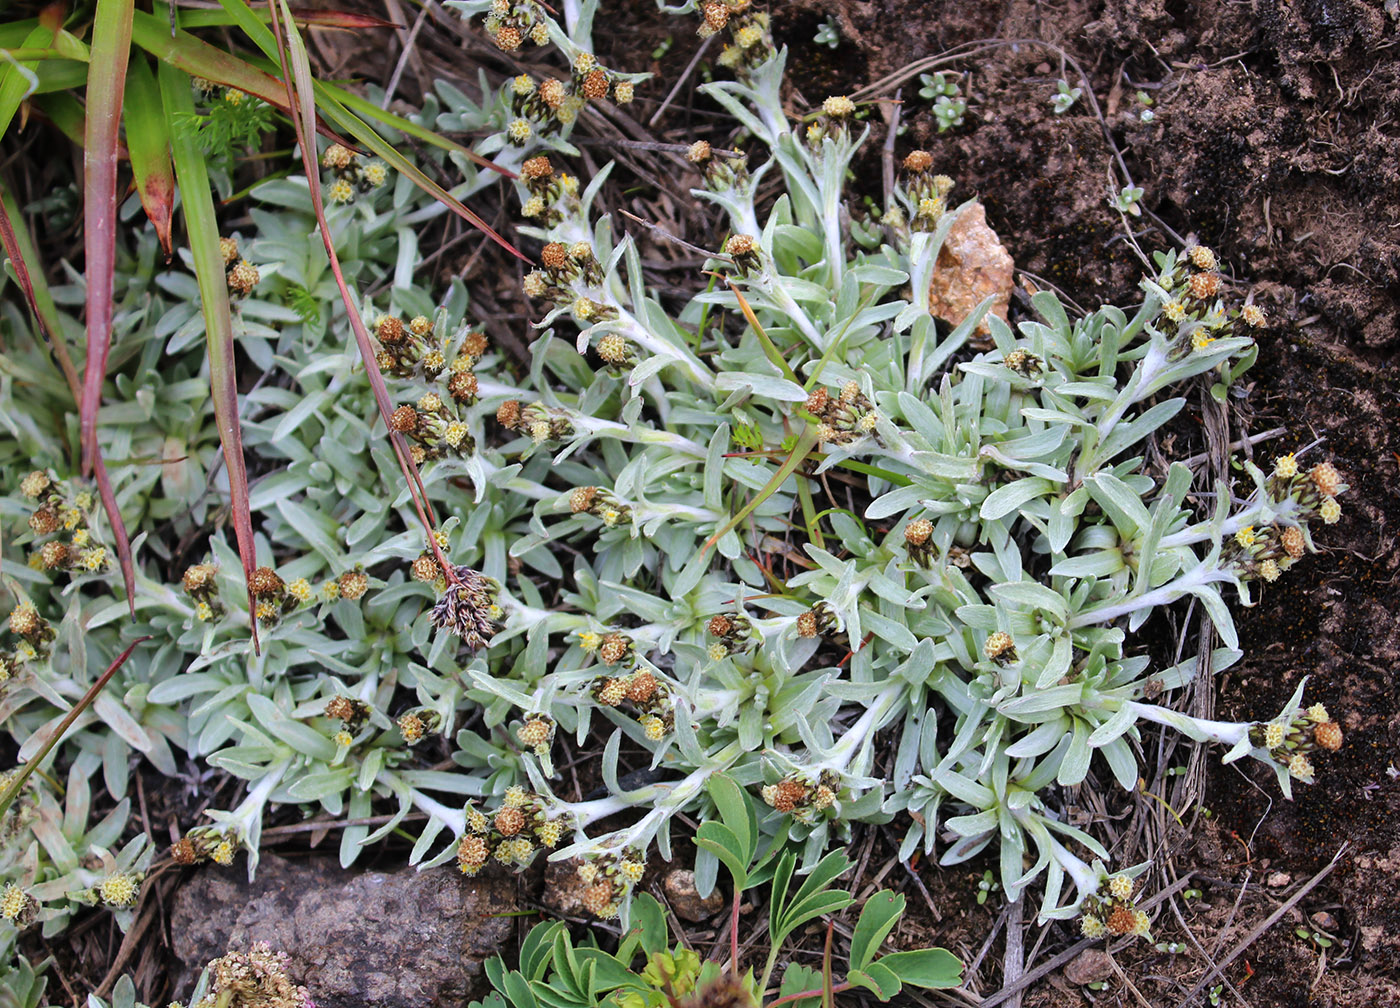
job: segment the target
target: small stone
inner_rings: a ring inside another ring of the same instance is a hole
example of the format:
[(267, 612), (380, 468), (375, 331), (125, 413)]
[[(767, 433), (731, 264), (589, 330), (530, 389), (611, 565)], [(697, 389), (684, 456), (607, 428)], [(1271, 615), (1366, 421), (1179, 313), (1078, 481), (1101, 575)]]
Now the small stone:
[(1309, 917), (1312, 925), (1322, 931), (1335, 934), (1339, 927), (1338, 921), (1333, 915), (1325, 911), (1316, 911)]
[(1291, 874), (1281, 871), (1270, 872), (1266, 877), (1265, 883), (1268, 888), (1275, 889), (1279, 889), (1288, 886), (1293, 880)]
[(674, 869), (665, 876), (663, 886), (668, 903), (680, 918), (692, 922), (700, 922), (708, 919), (722, 908), (724, 901), (718, 889), (712, 891), (708, 897), (701, 897), (696, 887), (694, 872), (688, 869)]
[(1080, 986), (1104, 980), (1112, 974), (1114, 961), (1108, 953), (1100, 949), (1088, 949), (1069, 962), (1064, 968), (1064, 976), (1069, 983)]
[(424, 1008), (462, 1004), (487, 990), (482, 962), (501, 951), (513, 933), (512, 911), (517, 910), (515, 878), (466, 878), (455, 864), (421, 872), (411, 867), (388, 873), (340, 869), (334, 859), (315, 857), (290, 861), (264, 852), (253, 881), (249, 882), (241, 864), (230, 870), (207, 866), (177, 892), (171, 912), (174, 951), (186, 969), (178, 993), (186, 995), (199, 970), (231, 948), (244, 949), (257, 940), (288, 953), (288, 971), (294, 982), (307, 986), (318, 1008)]
[[(984, 206), (979, 202), (975, 202), (961, 213), (951, 228), (938, 255), (929, 290), (930, 312), (956, 326), (960, 323), (988, 296), (996, 296), (990, 311), (1005, 322), (1013, 283), (1014, 261), (993, 230), (987, 225)], [(988, 326), (985, 320), (978, 327), (978, 333), (987, 333)]]

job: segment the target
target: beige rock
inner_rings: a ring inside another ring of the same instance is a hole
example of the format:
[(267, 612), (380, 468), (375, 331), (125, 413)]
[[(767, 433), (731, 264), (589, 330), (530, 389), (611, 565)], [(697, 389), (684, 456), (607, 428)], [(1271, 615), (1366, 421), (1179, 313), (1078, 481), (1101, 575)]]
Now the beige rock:
[(667, 900), (678, 916), (690, 922), (700, 922), (708, 919), (721, 909), (724, 901), (717, 889), (712, 891), (708, 897), (702, 898), (696, 889), (694, 872), (688, 869), (674, 869), (666, 875), (663, 885)]
[(1069, 983), (1080, 986), (1104, 980), (1113, 973), (1113, 958), (1106, 952), (1099, 949), (1087, 949), (1064, 967), (1064, 976)]
[[(989, 295), (997, 296), (990, 311), (1006, 321), (1013, 280), (1014, 262), (994, 231), (987, 225), (983, 204), (975, 201), (963, 211), (952, 226), (940, 251), (930, 283), (929, 297), (932, 314), (955, 325), (959, 324)], [(987, 333), (987, 324), (984, 320), (978, 327), (978, 333)]]

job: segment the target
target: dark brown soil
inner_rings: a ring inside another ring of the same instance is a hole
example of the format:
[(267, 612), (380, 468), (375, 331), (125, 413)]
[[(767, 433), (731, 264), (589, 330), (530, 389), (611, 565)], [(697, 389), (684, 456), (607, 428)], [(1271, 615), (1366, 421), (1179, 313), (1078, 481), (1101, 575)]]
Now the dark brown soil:
[[(1400, 658), (1394, 536), (1400, 513), (1392, 487), (1400, 465), (1400, 383), (1387, 365), (1400, 336), (1400, 62), (1394, 54), (1400, 33), (1381, 3), (1315, 0), (1198, 4), (1150, 0), (925, 4), (919, 0), (804, 0), (775, 10), (776, 33), (791, 46), (806, 105), (897, 72), (914, 61), (972, 43), (1002, 40), (946, 67), (964, 73), (965, 124), (941, 135), (915, 78), (902, 83), (906, 146), (925, 145), (964, 191), (979, 194), (1018, 267), (1085, 307), (1131, 301), (1142, 268), (1106, 195), (1115, 145), (1143, 195), (1144, 217), (1130, 219), (1138, 244), (1152, 251), (1189, 236), (1216, 249), (1243, 294), (1251, 292), (1273, 319), (1242, 399), (1232, 403), (1232, 438), (1284, 426), (1288, 434), (1255, 450), (1265, 458), (1323, 439), (1317, 457), (1331, 457), (1352, 483), (1341, 522), (1318, 535), (1323, 552), (1267, 590), (1255, 608), (1236, 612), (1247, 658), (1218, 683), (1217, 710), (1230, 719), (1266, 718), (1275, 714), (1301, 677), (1347, 728), (1346, 748), (1320, 766), (1317, 784), (1284, 803), (1269, 774), (1212, 765), (1206, 801), (1216, 814), (1173, 855), (1178, 872), (1198, 871), (1204, 898), (1187, 903), (1186, 922), (1209, 954), (1165, 955), (1144, 944), (1118, 955), (1123, 972), (1097, 993), (1072, 987), (1057, 974), (1036, 986), (1027, 1004), (1179, 1004), (1200, 978), (1347, 845), (1336, 869), (1223, 971), (1241, 996), (1254, 1006), (1400, 1004), (1400, 838), (1396, 757), (1400, 730), (1394, 671)], [(983, 935), (994, 916), (965, 898), (974, 883), (962, 878), (946, 893), (955, 908), (931, 934), (942, 942)], [(1060, 78), (1095, 94), (1102, 120), (1085, 98), (1059, 117), (1049, 104)], [(815, 28), (834, 16), (845, 37), (836, 51), (812, 44)], [(1157, 939), (1189, 941), (1171, 914), (1161, 916)], [(1142, 122), (1139, 90), (1151, 97), (1152, 121)]]

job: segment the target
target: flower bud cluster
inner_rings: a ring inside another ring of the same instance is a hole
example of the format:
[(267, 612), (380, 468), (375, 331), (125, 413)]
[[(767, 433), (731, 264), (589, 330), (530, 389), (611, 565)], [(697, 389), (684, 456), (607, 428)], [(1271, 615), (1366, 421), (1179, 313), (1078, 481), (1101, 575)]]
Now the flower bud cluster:
[(568, 495), (569, 510), (575, 514), (586, 514), (599, 518), (607, 528), (631, 524), (633, 518), (631, 508), (606, 489), (592, 486), (575, 487)]
[(577, 212), (579, 187), (577, 178), (571, 175), (556, 172), (549, 158), (543, 155), (538, 155), (525, 161), (520, 170), (520, 178), (528, 194), (522, 205), (522, 214), (535, 223), (545, 227), (553, 227), (561, 223), (565, 215)]
[(71, 899), (90, 906), (103, 905), (113, 909), (127, 909), (135, 904), (141, 884), (144, 880), (144, 873), (115, 871), (92, 886), (69, 893)]
[(706, 188), (714, 192), (746, 192), (750, 182), (746, 156), (715, 151), (708, 141), (698, 139), (686, 148), (685, 159), (702, 171)]
[[(673, 730), (675, 721), (675, 710), (669, 686), (649, 671), (640, 670), (624, 676), (600, 676), (592, 682), (591, 694), (601, 706), (618, 707), (626, 703), (630, 705), (649, 740), (658, 742)], [(620, 634), (611, 634), (600, 639), (596, 646), (599, 658), (607, 664), (635, 661), (631, 640)], [(593, 641), (581, 639), (581, 645), (587, 652)], [(615, 648), (608, 654), (611, 645)]]
[(247, 953), (232, 951), (208, 964), (209, 992), (189, 1008), (215, 1008), (221, 1006), (237, 1008), (314, 1008), (314, 1003), (307, 989), (294, 983), (288, 973), (288, 960), (285, 954), (272, 951), (266, 942), (254, 942)]
[(505, 52), (516, 52), (527, 40), (540, 47), (549, 42), (549, 27), (543, 9), (535, 0), (495, 0), (484, 22), (484, 28), (498, 48)]
[(500, 864), (522, 868), (528, 866), (540, 848), (554, 848), (562, 838), (567, 825), (563, 818), (550, 816), (544, 799), (539, 795), (515, 786), (507, 789), (499, 806), (493, 812), (483, 812), (469, 802), (466, 808), (466, 828), (458, 842), (457, 859), (459, 868), (465, 875), (476, 875), (493, 856)]
[(440, 723), (440, 717), (436, 711), (421, 707), (415, 707), (400, 715), (396, 723), (406, 744), (411, 747), (419, 742), (431, 732), (437, 729)]
[[(253, 597), (255, 616), (261, 626), (276, 626), (281, 619), (312, 599), (312, 589), (306, 579), (298, 579), (289, 585), (270, 567), (257, 567), (248, 578), (248, 588)], [(343, 584), (341, 594), (345, 595)]]
[(567, 440), (574, 435), (574, 427), (567, 414), (562, 411), (552, 409), (537, 401), (522, 408), (517, 400), (506, 400), (498, 409), (496, 416), (499, 423), (508, 429), (528, 435), (538, 445), (546, 442)]
[(1308, 756), (1318, 750), (1337, 751), (1343, 743), (1343, 733), (1340, 725), (1333, 721), (1322, 704), (1313, 704), (1298, 716), (1286, 721), (1277, 720), (1252, 726), (1249, 732), (1249, 739), (1257, 748), (1267, 750), (1270, 759), (1287, 770), (1290, 777), (1305, 783), (1313, 783), (1315, 769)]
[(825, 139), (830, 138), (838, 141), (848, 138), (851, 124), (854, 120), (857, 112), (857, 106), (848, 96), (830, 96), (824, 100), (817, 119), (808, 125), (806, 132), (806, 139), (809, 145), (818, 146)]
[(538, 756), (547, 756), (556, 733), (556, 724), (553, 718), (544, 713), (533, 713), (527, 715), (515, 732), (519, 744), (530, 749)]
[(830, 771), (823, 771), (814, 783), (806, 780), (798, 775), (790, 775), (775, 783), (766, 785), (760, 789), (760, 796), (765, 803), (779, 812), (791, 814), (800, 821), (811, 822), (819, 815), (832, 807), (839, 793), (840, 785), (838, 776)]
[(927, 151), (914, 150), (904, 158), (902, 165), (905, 172), (904, 189), (908, 199), (910, 210), (909, 228), (913, 231), (934, 231), (947, 209), (946, 199), (955, 184), (949, 176), (932, 173), (933, 157)]
[[(627, 104), (633, 99), (635, 85), (631, 79), (601, 66), (591, 53), (581, 52), (574, 57), (572, 71), (567, 82), (553, 77), (537, 80), (526, 73), (516, 77), (509, 86), (512, 110), (515, 117), (507, 126), (505, 133), (508, 143), (523, 148), (538, 134), (550, 135), (572, 125), (589, 101), (605, 100), (609, 95), (619, 104)], [(496, 36), (499, 45), (502, 36)]]
[(231, 865), (242, 840), (235, 831), (206, 826), (201, 826), (190, 830), (180, 839), (171, 845), (170, 856), (177, 865), (190, 866), (208, 861), (221, 866)]
[(819, 422), (816, 433), (818, 444), (847, 445), (865, 436), (874, 434), (879, 418), (873, 404), (861, 390), (858, 381), (847, 381), (837, 395), (820, 386), (810, 394), (803, 408)]
[(747, 616), (741, 612), (733, 614), (720, 613), (710, 618), (707, 623), (707, 633), (717, 640), (708, 648), (708, 655), (712, 661), (720, 661), (732, 655), (746, 653), (755, 649), (761, 641), (761, 635), (755, 632)]
[(726, 43), (716, 61), (721, 66), (733, 70), (742, 79), (759, 66), (775, 56), (769, 16), (764, 12), (755, 9), (750, 0), (705, 0), (699, 6), (702, 21), (697, 33), (703, 38), (707, 38), (723, 30), (727, 30), (730, 41)]
[(605, 852), (592, 857), (579, 866), (577, 873), (585, 888), (580, 898), (583, 908), (596, 917), (607, 919), (619, 916), (621, 907), (635, 886), (645, 875), (646, 865), (639, 851), (628, 850), (619, 854)]
[(1236, 336), (1252, 336), (1267, 323), (1262, 310), (1250, 302), (1237, 306), (1227, 306), (1223, 296), (1224, 284), (1215, 254), (1205, 246), (1197, 245), (1187, 249), (1181, 257), (1172, 259), (1157, 281), (1167, 296), (1163, 305), (1161, 326), (1166, 334), (1173, 339), (1173, 351), (1178, 358), (1194, 353), (1209, 353), (1216, 340)]
[(345, 204), (353, 202), (357, 196), (382, 187), (388, 179), (388, 167), (379, 160), (362, 161), (357, 153), (338, 143), (333, 143), (322, 153), (321, 166), (331, 171), (332, 181), (322, 189), (330, 203)]
[(220, 251), (224, 262), (226, 273), (226, 282), (230, 295), (235, 298), (247, 297), (261, 280), (259, 269), (246, 259), (241, 257), (237, 240), (231, 237), (220, 237), (219, 242)]
[(0, 685), (11, 678), (26, 664), (47, 659), (50, 653), (50, 646), (56, 635), (53, 628), (30, 601), (20, 601), (9, 613), (8, 630), (17, 640), (11, 653), (0, 653)]
[(795, 623), (798, 637), (808, 639), (836, 633), (840, 630), (840, 622), (829, 603), (819, 600), (806, 612), (799, 614), (796, 618)]
[[(411, 440), (410, 452), (416, 464), (449, 456), (463, 457), (474, 453), (476, 444), (466, 421), (459, 416), (454, 406), (448, 403), (436, 392), (428, 392), (421, 396), (414, 405), (402, 404), (390, 415), (389, 426)], [(476, 383), (472, 374), (470, 397), (475, 399)]]
[(424, 316), (417, 316), (406, 324), (396, 316), (382, 315), (375, 322), (375, 333), (381, 348), (375, 357), (381, 370), (398, 378), (406, 379), (420, 376), (428, 382), (436, 381), (447, 367), (446, 348), (434, 336), (433, 322)]
[(28, 520), (28, 526), (39, 546), (30, 556), (29, 567), (39, 570), (68, 573), (70, 577), (106, 571), (112, 562), (107, 548), (96, 541), (89, 519), (95, 502), (90, 491), (75, 491), (68, 485), (45, 472), (36, 470), (21, 480), (22, 495), (35, 503)]
[(935, 526), (928, 518), (916, 518), (906, 524), (904, 530), (905, 545), (909, 557), (913, 562), (926, 569), (933, 566), (937, 558), (937, 549), (933, 537)]
[(201, 621), (213, 621), (222, 617), (226, 610), (218, 594), (217, 576), (218, 566), (213, 563), (201, 563), (192, 565), (186, 569), (181, 580), (182, 589), (196, 604), (196, 618)]
[(18, 885), (12, 882), (6, 884), (0, 892), (0, 920), (18, 928), (24, 928), (34, 921), (40, 908), (36, 899)]
[(1136, 888), (1132, 879), (1122, 874), (1103, 878), (1097, 892), (1086, 897), (1080, 906), (1081, 913), (1080, 924), (1081, 933), (1087, 938), (1094, 939), (1102, 937), (1146, 937), (1150, 935), (1150, 920), (1145, 912), (1137, 908), (1135, 894)]
[(1238, 530), (1226, 544), (1223, 557), (1242, 578), (1256, 578), (1272, 583), (1307, 551), (1310, 545), (1307, 530), (1309, 521), (1320, 519), (1324, 524), (1334, 524), (1341, 516), (1341, 507), (1335, 497), (1349, 489), (1330, 462), (1318, 463), (1305, 472), (1300, 470), (1295, 456), (1290, 453), (1275, 460), (1274, 468), (1265, 484), (1268, 495), (1276, 503), (1293, 502), (1300, 525), (1273, 525), (1262, 528), (1247, 526)]
[(326, 717), (341, 721), (343, 726), (334, 736), (338, 745), (347, 747), (353, 743), (354, 737), (368, 721), (372, 712), (368, 704), (356, 698), (338, 694), (327, 700), (324, 713)]
[(501, 614), (495, 598), (500, 587), (495, 581), (464, 565), (457, 565), (447, 579), (448, 583), (431, 611), (430, 619), (437, 628), (450, 631), (460, 636), (468, 647), (475, 650), (486, 646), (496, 631)]

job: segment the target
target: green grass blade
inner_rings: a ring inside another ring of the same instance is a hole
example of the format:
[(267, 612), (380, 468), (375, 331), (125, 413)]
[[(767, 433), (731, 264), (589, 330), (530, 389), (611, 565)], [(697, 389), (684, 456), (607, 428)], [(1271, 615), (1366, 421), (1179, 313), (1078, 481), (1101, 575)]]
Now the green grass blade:
[[(233, 524), (246, 584), (256, 565), (256, 549), (252, 528), (247, 475), (241, 439), (234, 338), (223, 258), (219, 246), (219, 230), (204, 155), (191, 130), (177, 128), (170, 133), (171, 151), (181, 194), (181, 205), (198, 285), (205, 326), (211, 381), (211, 392), (229, 483)], [(184, 73), (167, 64), (160, 65), (159, 90), (166, 116), (176, 122), (195, 113), (190, 80)], [(259, 649), (254, 599), (248, 586), (249, 620), (254, 648)]]
[(174, 202), (175, 181), (170, 152), (169, 124), (154, 73), (143, 58), (138, 58), (128, 68), (124, 118), (128, 153), (140, 199), (148, 217), (152, 223), (167, 259), (171, 257), (171, 226)]
[(478, 165), (513, 179), (516, 175), (486, 158), (438, 133), (379, 107), (372, 102), (349, 90), (327, 82), (319, 82), (318, 89), (333, 98), (349, 111), (366, 120), (373, 120), (432, 146), (464, 156)]
[[(193, 76), (198, 76), (248, 93), (284, 112), (288, 112), (286, 90), (278, 79), (233, 54), (206, 43), (187, 32), (179, 30), (172, 37), (168, 20), (138, 11), (132, 20), (132, 41), (162, 63), (167, 63)], [(345, 143), (321, 123), (317, 121), (317, 130), (332, 139)]]
[[(9, 59), (0, 68), (0, 134), (6, 132), (20, 103), (38, 86), (37, 78), (31, 79), (28, 75), (33, 74), (40, 61), (36, 58), (26, 59), (13, 49), (8, 55)], [(54, 32), (43, 27), (38, 27), (25, 38), (25, 46), (41, 46), (53, 40)]]
[(119, 132), (131, 35), (133, 0), (98, 0), (92, 30), (93, 43), (87, 81), (87, 110), (84, 143), (84, 209), (87, 343), (83, 391), (80, 407), (80, 435), (84, 473), (91, 473), (97, 452), (97, 416), (111, 343), (117, 212), (117, 176)]

